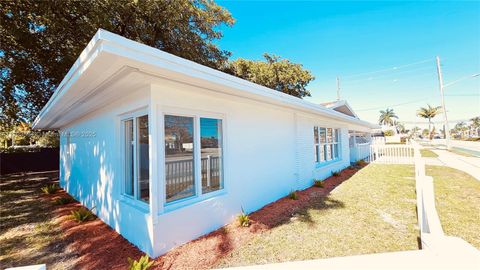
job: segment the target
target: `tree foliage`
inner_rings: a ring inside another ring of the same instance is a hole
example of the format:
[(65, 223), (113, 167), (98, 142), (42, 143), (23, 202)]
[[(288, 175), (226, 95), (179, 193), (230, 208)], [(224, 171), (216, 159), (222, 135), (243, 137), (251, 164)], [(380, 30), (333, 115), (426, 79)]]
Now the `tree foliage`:
[(227, 10), (208, 0), (102, 0), (76, 1), (72, 0), (52, 1), (21, 0), (17, 1), (0, 1), (0, 14), (0, 117), (2, 129), (20, 122), (31, 122), (48, 100), (59, 83), (98, 28), (102, 28), (128, 38), (213, 68), (220, 68), (226, 65), (230, 53), (218, 48), (212, 41), (223, 37), (219, 27), (223, 25), (231, 26), (235, 21)]
[(226, 71), (239, 77), (275, 90), (289, 94), (300, 98), (311, 95), (309, 91), (306, 88), (309, 82), (313, 80), (314, 76), (300, 64), (293, 63), (286, 59), (282, 59), (278, 56), (265, 53), (264, 55), (265, 61), (259, 61), (240, 59), (230, 62), (226, 69)]
[(428, 104), (427, 103), (427, 107), (421, 107), (417, 112), (417, 116), (427, 119), (428, 119), (429, 127), (429, 131), (431, 128), (431, 119), (441, 113), (441, 106), (432, 106)]
[(471, 123), (471, 126), (474, 128), (479, 128), (480, 126), (480, 117), (478, 116), (476, 117), (474, 117), (470, 119)]
[(380, 111), (379, 122), (380, 125), (384, 125), (393, 126), (395, 122), (394, 118), (397, 119), (398, 119), (398, 117), (392, 109), (387, 108), (385, 111), (383, 110)]

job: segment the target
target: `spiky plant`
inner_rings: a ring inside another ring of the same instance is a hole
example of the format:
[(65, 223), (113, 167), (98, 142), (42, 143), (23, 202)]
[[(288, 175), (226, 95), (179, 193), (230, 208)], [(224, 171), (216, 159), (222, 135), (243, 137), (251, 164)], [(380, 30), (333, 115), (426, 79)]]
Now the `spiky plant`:
[(144, 255), (138, 260), (134, 260), (129, 257), (128, 259), (129, 267), (128, 269), (131, 270), (146, 270), (150, 268), (153, 265), (154, 261), (150, 261), (148, 255)]
[(94, 216), (91, 211), (92, 211), (94, 207), (90, 209), (89, 209), (82, 207), (76, 210), (72, 211), (71, 212), (71, 218), (78, 222), (83, 222), (88, 221), (94, 218)]
[(243, 208), (242, 207), (241, 212), (237, 217), (238, 222), (241, 227), (247, 227), (251, 224), (250, 223), (249, 215), (244, 212)]
[(71, 197), (60, 197), (55, 200), (55, 203), (58, 205), (63, 205), (68, 204), (74, 201)]
[(298, 197), (297, 191), (291, 191), (288, 196), (290, 199), (294, 200), (298, 200), (299, 196)]
[(49, 184), (41, 188), (42, 192), (46, 194), (52, 194), (56, 192), (58, 188), (56, 184)]
[(323, 182), (320, 180), (314, 180), (314, 186), (316, 187), (323, 188), (324, 186)]

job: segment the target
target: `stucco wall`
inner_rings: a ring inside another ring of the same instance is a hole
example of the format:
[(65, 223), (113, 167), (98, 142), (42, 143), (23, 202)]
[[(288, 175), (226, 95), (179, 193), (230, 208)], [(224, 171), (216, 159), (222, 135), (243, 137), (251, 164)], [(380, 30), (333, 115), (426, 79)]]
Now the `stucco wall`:
[[(120, 98), (101, 110), (93, 112), (61, 129), (60, 150), (60, 185), (70, 194), (88, 208), (94, 208), (93, 212), (106, 223), (138, 247), (152, 255), (153, 249), (150, 239), (150, 235), (147, 222), (149, 218), (148, 211), (142, 211), (121, 200), (121, 176), (122, 169), (119, 165), (119, 149), (118, 138), (119, 126), (118, 115), (142, 107), (148, 106), (149, 98), (149, 89), (134, 90), (129, 96)], [(66, 133), (70, 131), (70, 155), (68, 155)]]
[[(154, 233), (156, 246), (155, 255), (162, 254), (174, 246), (188, 241), (220, 227), (233, 220), (242, 208), (247, 212), (252, 212), (286, 195), (293, 190), (306, 188), (312, 185), (314, 179), (324, 179), (334, 171), (339, 170), (349, 165), (348, 129), (337, 122), (333, 122), (310, 115), (297, 112), (280, 107), (232, 96), (211, 92), (207, 90), (165, 81), (152, 87), (152, 103), (158, 107), (159, 121), (163, 121), (163, 114), (178, 111), (188, 114), (222, 114), (225, 120), (224, 125), (225, 138), (224, 149), (225, 190), (224, 194), (170, 211), (166, 209), (159, 216), (159, 220)], [(341, 128), (342, 160), (323, 167), (317, 167), (314, 162), (313, 125)], [(159, 168), (162, 168), (163, 158), (163, 148), (158, 149)], [(163, 172), (159, 171), (159, 174), (163, 182)]]
[[(94, 132), (94, 137), (71, 136), (72, 155), (69, 160), (66, 150), (66, 137), (61, 137), (61, 185), (71, 194), (89, 208), (95, 206), (94, 210), (100, 218), (149, 255), (155, 257), (164, 253), (175, 246), (191, 240), (231, 222), (242, 208), (247, 212), (252, 212), (286, 195), (292, 190), (308, 188), (314, 179), (324, 179), (333, 172), (349, 165), (348, 127), (333, 121), (309, 114), (230, 95), (223, 94), (166, 80), (162, 80), (150, 87), (134, 91), (129, 95), (62, 128), (61, 132)], [(163, 117), (164, 113), (173, 114), (178, 111), (195, 115), (221, 115), (224, 119), (224, 191), (213, 197), (207, 198), (200, 197), (180, 204), (164, 207), (164, 182)], [(123, 169), (121, 157), (120, 115), (148, 106), (150, 132), (157, 130), (150, 137), (151, 174), (159, 176), (151, 179), (151, 196), (157, 206), (146, 209), (133, 204), (122, 196)], [(341, 128), (341, 161), (319, 167), (314, 164), (313, 125)], [(150, 216), (150, 209), (155, 210)]]

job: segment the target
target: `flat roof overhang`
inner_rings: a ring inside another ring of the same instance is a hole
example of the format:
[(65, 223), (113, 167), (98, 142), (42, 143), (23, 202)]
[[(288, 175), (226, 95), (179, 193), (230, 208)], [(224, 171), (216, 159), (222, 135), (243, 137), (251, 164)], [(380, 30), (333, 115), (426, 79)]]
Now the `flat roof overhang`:
[(298, 111), (322, 116), (364, 129), (378, 128), (378, 126), (313, 103), (291, 96), (196, 63), (128, 39), (104, 30), (99, 30), (86, 47), (60, 84), (53, 95), (34, 121), (33, 127), (37, 129), (58, 129), (79, 118), (106, 105), (115, 99), (127, 94), (132, 89), (155, 83), (165, 79), (198, 87), (209, 90), (285, 107)]

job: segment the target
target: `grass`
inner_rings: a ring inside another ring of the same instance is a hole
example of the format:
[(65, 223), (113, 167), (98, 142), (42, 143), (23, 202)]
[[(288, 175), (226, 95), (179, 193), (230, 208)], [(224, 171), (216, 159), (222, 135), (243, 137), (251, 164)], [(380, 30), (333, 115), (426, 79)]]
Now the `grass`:
[(372, 253), (418, 249), (418, 233), (416, 214), (416, 202), (414, 172), (413, 166), (407, 165), (390, 165), (370, 164), (338, 187), (327, 197), (314, 197), (310, 206), (293, 214), (291, 220), (254, 237), (247, 243), (235, 250), (218, 265), (224, 267), (281, 262), (284, 261), (301, 260)]
[(438, 157), (438, 155), (432, 151), (428, 149), (420, 149), (421, 156), (423, 157), (434, 158)]
[(443, 229), (447, 235), (456, 236), (460, 237), (473, 245), (480, 250), (480, 182), (468, 174), (452, 168), (439, 166), (427, 166), (426, 173), (434, 178), (434, 183), (437, 211), (439, 215)]
[(1, 178), (0, 184), (0, 269), (16, 266), (46, 263), (49, 269), (67, 269), (72, 268), (73, 262), (75, 255), (67, 251), (67, 243), (63, 240), (63, 234), (59, 226), (55, 222), (52, 217), (52, 213), (55, 207), (54, 203), (42, 199), (43, 194), (41, 190), (46, 184), (50, 184), (58, 179), (56, 172), (45, 174), (31, 174), (25, 175), (21, 174)]

